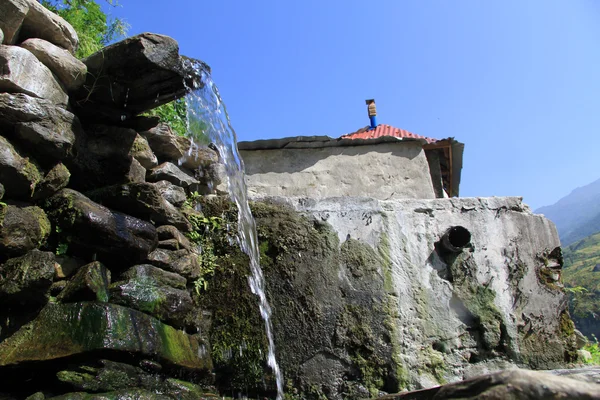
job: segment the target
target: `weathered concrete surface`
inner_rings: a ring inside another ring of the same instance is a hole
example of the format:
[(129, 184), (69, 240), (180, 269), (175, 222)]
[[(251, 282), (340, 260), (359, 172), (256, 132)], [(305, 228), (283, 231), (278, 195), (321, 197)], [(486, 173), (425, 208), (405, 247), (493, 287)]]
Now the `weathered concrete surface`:
[[(339, 347), (351, 349), (357, 339), (364, 350), (366, 336), (375, 341), (365, 348), (389, 361), (367, 364), (388, 372), (377, 372), (382, 380), (371, 379), (371, 389), (396, 386), (411, 389), (426, 388), (516, 366), (547, 369), (563, 367), (575, 354), (573, 327), (566, 311), (566, 299), (559, 283), (545, 280), (542, 270), (556, 261), (549, 254), (560, 244), (554, 225), (542, 216), (533, 215), (519, 198), (477, 198), (379, 201), (373, 199), (344, 197), (317, 200), (303, 199), (277, 199), (293, 206), (301, 213), (316, 219), (315, 226), (329, 223), (337, 234), (341, 249), (339, 262), (334, 254), (322, 260), (312, 254), (315, 250), (301, 249), (285, 234), (276, 240), (282, 244), (278, 253), (268, 247), (265, 254), (274, 260), (283, 259), (289, 268), (273, 274), (266, 266), (267, 284), (272, 292), (276, 339), (280, 356), (286, 368), (285, 373), (306, 385), (316, 385), (336, 399), (343, 394), (343, 378), (356, 374), (357, 356), (346, 355)], [(300, 354), (287, 354), (293, 347), (281, 332), (294, 326), (296, 315), (277, 298), (299, 290), (305, 312), (301, 318), (308, 327), (294, 340), (302, 349)], [(472, 232), (471, 245), (457, 255), (445, 254), (436, 244), (449, 227), (460, 225)], [(271, 217), (265, 218), (258, 210), (259, 235), (275, 222)], [(366, 306), (365, 295), (373, 303), (370, 314), (359, 311)], [(319, 330), (320, 340), (307, 340), (313, 330)], [(330, 316), (337, 313), (337, 325), (328, 327)], [(389, 334), (376, 333), (382, 322)], [(366, 382), (369, 372), (361, 368), (362, 382)], [(310, 282), (310, 291), (300, 287), (307, 278)], [(376, 312), (380, 320), (376, 324), (368, 315)], [(390, 353), (380, 353), (381, 346), (391, 346)], [(279, 222), (290, 225), (287, 231), (293, 232), (294, 222)], [(293, 357), (293, 363), (285, 361), (287, 357)]]
[(395, 141), (373, 145), (310, 148), (253, 150), (240, 150), (246, 169), (246, 180), (250, 196), (300, 196), (314, 198), (322, 198), (340, 196), (368, 196), (382, 200), (406, 198), (436, 198), (426, 157), (420, 141), (406, 142)]

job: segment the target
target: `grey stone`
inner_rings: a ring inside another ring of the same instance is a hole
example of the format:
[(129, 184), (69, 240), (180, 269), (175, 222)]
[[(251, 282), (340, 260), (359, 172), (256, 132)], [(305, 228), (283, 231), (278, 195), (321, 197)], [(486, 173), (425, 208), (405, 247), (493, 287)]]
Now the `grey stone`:
[(68, 100), (68, 96), (50, 70), (42, 63), (28, 50), (15, 46), (0, 45), (0, 90), (4, 92), (23, 93), (35, 97), (46, 99), (59, 106), (66, 107)]
[(102, 393), (92, 394), (85, 392), (79, 392), (69, 393), (54, 397), (48, 398), (48, 400), (103, 400), (107, 399), (116, 400), (129, 400), (133, 399), (140, 400), (172, 400), (172, 397), (143, 389), (135, 388), (130, 388), (124, 389)]
[(178, 328), (184, 328), (189, 315), (193, 308), (193, 302), (187, 290), (177, 289), (163, 284), (164, 279), (156, 279), (157, 274), (142, 274), (138, 269), (135, 275), (125, 281), (119, 281), (110, 286), (111, 303), (119, 304), (150, 314), (160, 320)]
[(206, 146), (196, 145), (192, 145), (190, 139), (175, 134), (167, 124), (162, 123), (150, 130), (141, 133), (148, 141), (152, 149), (161, 162), (166, 161), (180, 165), (190, 170), (194, 170), (214, 164), (218, 162), (218, 154), (213, 150)]
[(130, 268), (121, 274), (121, 279), (125, 280), (140, 279), (145, 277), (149, 277), (160, 285), (167, 286), (177, 289), (186, 289), (187, 280), (185, 278), (178, 274), (166, 271), (148, 264), (141, 264)]
[(179, 245), (177, 250), (184, 249), (192, 251), (194, 247), (187, 237), (186, 237), (174, 226), (165, 225), (157, 228), (157, 234), (160, 241), (173, 240)]
[(150, 182), (156, 182), (165, 180), (175, 185), (185, 188), (189, 188), (193, 191), (200, 186), (200, 182), (198, 181), (189, 174), (183, 171), (175, 165), (169, 162), (165, 162), (150, 170), (146, 179)]
[(71, 186), (79, 190), (85, 191), (111, 185), (140, 180), (143, 167), (131, 156), (130, 152), (137, 134), (134, 130), (112, 126), (100, 125), (91, 125), (86, 128), (84, 133), (79, 138), (76, 146), (77, 156), (69, 169), (72, 175), (71, 180)]
[(554, 370), (546, 371), (554, 375), (567, 377), (576, 380), (593, 383), (600, 384), (600, 368), (596, 365), (594, 366), (585, 367), (581, 368), (573, 368)]
[(26, 0), (8, 0), (0, 2), (0, 29), (3, 31), (4, 37), (3, 41), (0, 41), (0, 44), (14, 44), (17, 40), (21, 25), (26, 16), (29, 9), (29, 2)]
[(186, 194), (184, 189), (171, 183), (170, 181), (163, 180), (153, 183), (157, 187), (164, 199), (168, 201), (172, 204), (177, 207), (181, 207), (183, 205), (187, 198)]
[(142, 219), (151, 221), (158, 225), (174, 225), (179, 229), (186, 232), (191, 230), (191, 225), (183, 215), (171, 204), (162, 197), (158, 189), (153, 185), (149, 183), (131, 183), (126, 184), (110, 186), (90, 192), (89, 196), (96, 201), (110, 208), (136, 217)]
[(0, 185), (0, 199), (1, 201), (3, 197), (5, 192), (4, 186), (3, 186), (1, 182)]
[(132, 148), (131, 153), (134, 158), (146, 169), (150, 169), (158, 165), (158, 160), (152, 151), (146, 139), (138, 134), (135, 139)]
[(453, 383), (430, 389), (409, 393), (401, 393), (394, 395), (378, 397), (382, 399), (388, 399), (409, 400), (473, 398), (495, 400), (513, 399), (517, 400), (534, 399), (542, 399), (555, 400), (568, 398), (577, 399), (600, 399), (600, 385), (592, 383), (583, 382), (542, 372), (516, 369), (483, 376), (461, 382)]
[(77, 118), (71, 113), (54, 105), (50, 101), (22, 94), (0, 93), (0, 125), (12, 139), (26, 147), (40, 160), (51, 164), (71, 156), (71, 151), (77, 137), (81, 137), (82, 129)]
[(149, 223), (127, 215), (113, 211), (92, 201), (82, 194), (70, 189), (63, 189), (45, 202), (44, 206), (53, 222), (70, 237), (69, 250), (74, 249), (74, 251), (90, 255), (97, 254), (98, 260), (104, 262), (114, 268), (123, 268), (127, 266), (126, 262), (134, 262), (144, 260), (150, 252), (156, 248), (158, 241), (155, 227)]
[(0, 297), (3, 303), (23, 303), (42, 304), (47, 300), (48, 294), (48, 290), (52, 283), (54, 275), (54, 255), (50, 252), (42, 252), (36, 249), (31, 251), (24, 255), (19, 257), (10, 259), (0, 266)]
[(66, 302), (91, 301), (108, 302), (109, 298), (109, 292), (108, 288), (110, 284), (111, 274), (102, 263), (96, 261), (86, 265), (77, 270), (77, 273), (71, 278), (66, 286), (57, 297), (57, 301)]
[(34, 192), (33, 199), (37, 201), (45, 199), (51, 196), (61, 189), (65, 188), (68, 184), (70, 176), (70, 172), (61, 162), (53, 167), (36, 187)]
[(150, 264), (165, 270), (176, 273), (188, 279), (197, 279), (200, 275), (200, 266), (198, 262), (198, 254), (185, 250), (174, 251), (158, 248), (149, 254), (146, 261)]
[(87, 73), (87, 68), (85, 64), (76, 58), (68, 51), (42, 39), (31, 38), (19, 44), (20, 46), (28, 50), (32, 53), (57, 76), (60, 81), (68, 91), (72, 91), (81, 87), (85, 80)]
[(88, 77), (82, 89), (74, 96), (77, 101), (75, 103), (79, 110), (78, 116), (89, 120), (102, 121), (118, 124), (122, 123), (140, 113), (154, 108), (183, 96), (186, 92), (184, 81), (191, 87), (198, 76), (193, 68), (186, 68), (178, 53), (179, 49), (175, 40), (166, 36), (147, 33), (143, 33), (109, 46), (83, 60), (88, 68)]
[(8, 204), (6, 207), (5, 213), (0, 216), (0, 253), (13, 257), (23, 255), (31, 250), (39, 248), (43, 244), (44, 244), (50, 233), (51, 227), (50, 222), (42, 209), (35, 206), (30, 206), (22, 207)]
[(4, 186), (6, 198), (25, 200), (31, 198), (37, 184), (42, 178), (38, 168), (26, 158), (21, 157), (10, 142), (0, 135), (0, 180)]
[(65, 49), (74, 54), (78, 47), (79, 41), (77, 34), (73, 27), (61, 17), (50, 11), (35, 0), (27, 0), (29, 8), (26, 16), (23, 21), (19, 35), (19, 40), (23, 41), (30, 38), (38, 38), (43, 39)]
[(145, 183), (145, 177), (147, 172), (145, 168), (139, 163), (139, 161), (134, 158), (131, 161), (130, 167), (123, 180), (124, 183)]
[(0, 45), (3, 44), (4, 44), (4, 34), (1, 28), (0, 29)]

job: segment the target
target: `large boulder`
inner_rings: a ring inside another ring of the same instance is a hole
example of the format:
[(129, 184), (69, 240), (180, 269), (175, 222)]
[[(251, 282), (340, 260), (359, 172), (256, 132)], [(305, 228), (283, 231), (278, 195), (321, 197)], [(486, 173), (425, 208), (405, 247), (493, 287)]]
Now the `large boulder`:
[(3, 304), (12, 303), (22, 303), (43, 304), (47, 299), (47, 293), (53, 281), (55, 270), (54, 266), (55, 262), (54, 254), (50, 252), (44, 252), (37, 250), (32, 250), (25, 255), (7, 260), (4, 264), (0, 266), (0, 298)]
[(31, 250), (39, 248), (46, 240), (50, 233), (51, 227), (50, 222), (42, 209), (35, 206), (30, 206), (22, 207), (8, 204), (6, 208), (4, 215), (0, 215), (0, 253), (9, 256), (19, 256), (24, 254)]
[(14, 199), (23, 200), (30, 199), (38, 183), (42, 178), (38, 167), (32, 163), (29, 159), (21, 156), (10, 142), (0, 135), (0, 180), (4, 187), (6, 197)]
[(26, 147), (42, 162), (52, 165), (56, 162), (72, 156), (72, 149), (76, 139), (82, 135), (82, 129), (78, 119), (75, 115), (55, 105), (50, 101), (18, 93), (0, 93), (0, 125), (11, 138)]
[(68, 101), (68, 97), (61, 85), (49, 69), (32, 54), (29, 50), (15, 46), (0, 45), (0, 91), (7, 92), (25, 93), (31, 96), (46, 99), (59, 106), (66, 107)]
[(149, 33), (143, 33), (109, 46), (83, 60), (88, 69), (88, 77), (82, 89), (74, 95), (75, 103), (79, 110), (79, 115), (91, 120), (121, 123), (140, 113), (154, 108), (183, 96), (186, 92), (186, 85), (191, 88), (197, 75), (193, 68), (186, 68), (180, 56), (177, 42), (170, 37)]
[[(27, 15), (23, 21), (19, 35), (19, 41), (23, 41), (30, 38), (38, 38), (43, 39), (55, 45), (63, 48), (74, 54), (78, 47), (79, 41), (77, 34), (73, 27), (61, 17), (50, 11), (43, 6), (36, 0), (27, 0), (28, 6)], [(22, 0), (8, 0), (11, 2), (22, 2)]]
[(600, 384), (583, 382), (573, 379), (553, 375), (543, 372), (531, 371), (516, 369), (482, 376), (464, 381), (424, 390), (380, 397), (380, 399), (409, 400), (417, 400), (434, 399), (438, 400), (453, 399), (471, 399), (502, 400), (509, 399), (518, 400), (541, 399), (553, 400), (564, 399), (600, 399)]
[(41, 311), (37, 318), (0, 344), (0, 366), (15, 365), (30, 361), (45, 361), (92, 352), (109, 351), (148, 357), (155, 357), (172, 365), (193, 370), (209, 370), (213, 367), (209, 354), (200, 352), (197, 338), (167, 325), (148, 315), (122, 306), (107, 303), (81, 302), (82, 303), (49, 304)]
[[(155, 227), (151, 223), (114, 211), (94, 202), (82, 194), (70, 189), (63, 189), (46, 201), (45, 206), (51, 219), (69, 238), (70, 249), (90, 256), (96, 254), (99, 261), (107, 260), (109, 265), (122, 268), (127, 266), (126, 262), (134, 262), (144, 260), (150, 252), (156, 248), (158, 241)], [(113, 265), (109, 261), (114, 261)]]
[(85, 80), (87, 73), (87, 68), (85, 64), (76, 58), (66, 50), (55, 45), (45, 40), (33, 38), (27, 40), (19, 45), (32, 53), (46, 66), (55, 74), (68, 91), (72, 91), (81, 87)]
[(0, 28), (4, 34), (4, 40), (0, 42), (0, 44), (14, 44), (17, 40), (21, 25), (29, 10), (29, 2), (26, 0), (8, 0), (0, 2)]
[(145, 220), (150, 220), (159, 226), (164, 225), (172, 225), (183, 231), (187, 232), (191, 230), (191, 225), (184, 216), (170, 203), (163, 198), (160, 192), (155, 186), (150, 183), (130, 183), (128, 184), (116, 185), (96, 190), (88, 193), (89, 197), (108, 207)]

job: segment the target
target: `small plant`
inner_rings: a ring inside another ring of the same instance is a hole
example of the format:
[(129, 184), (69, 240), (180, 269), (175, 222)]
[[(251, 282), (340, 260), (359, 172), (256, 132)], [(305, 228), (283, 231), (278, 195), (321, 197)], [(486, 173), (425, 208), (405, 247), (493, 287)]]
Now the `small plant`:
[(590, 359), (583, 361), (587, 364), (589, 364), (600, 365), (600, 348), (598, 340), (595, 335), (592, 334), (592, 335), (594, 339), (594, 343), (591, 343), (584, 346), (583, 350), (584, 350), (588, 351), (591, 355)]
[(59, 243), (57, 246), (57, 247), (55, 252), (57, 256), (64, 255), (67, 253), (69, 245), (68, 243)]

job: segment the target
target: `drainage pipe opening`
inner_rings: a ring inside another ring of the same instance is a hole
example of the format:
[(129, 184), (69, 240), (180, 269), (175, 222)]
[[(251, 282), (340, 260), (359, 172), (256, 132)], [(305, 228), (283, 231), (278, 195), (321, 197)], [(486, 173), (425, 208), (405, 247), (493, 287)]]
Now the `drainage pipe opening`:
[(471, 239), (471, 235), (468, 229), (464, 227), (460, 226), (453, 226), (446, 231), (441, 240), (442, 246), (447, 250), (453, 252), (459, 252), (470, 243)]

